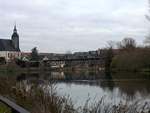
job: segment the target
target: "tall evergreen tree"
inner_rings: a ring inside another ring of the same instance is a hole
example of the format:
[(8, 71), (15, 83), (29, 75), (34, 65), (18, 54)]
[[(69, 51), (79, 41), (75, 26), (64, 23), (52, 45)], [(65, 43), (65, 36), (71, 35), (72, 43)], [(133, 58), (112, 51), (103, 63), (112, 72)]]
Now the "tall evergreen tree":
[(38, 51), (36, 47), (34, 47), (31, 51), (31, 60), (34, 61), (38, 61), (39, 59)]
[(112, 60), (114, 56), (113, 49), (114, 43), (111, 41), (109, 41), (108, 44), (109, 47), (107, 47), (105, 57), (105, 71), (106, 73), (110, 73), (111, 71), (111, 66)]

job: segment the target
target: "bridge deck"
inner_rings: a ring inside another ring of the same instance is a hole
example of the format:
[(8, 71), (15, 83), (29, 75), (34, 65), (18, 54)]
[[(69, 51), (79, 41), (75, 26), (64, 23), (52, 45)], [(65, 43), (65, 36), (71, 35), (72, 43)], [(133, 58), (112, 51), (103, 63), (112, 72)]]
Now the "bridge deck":
[(95, 60), (101, 60), (105, 58), (101, 58), (97, 57), (99, 58), (83, 58), (71, 59), (52, 59), (47, 61), (82, 61)]

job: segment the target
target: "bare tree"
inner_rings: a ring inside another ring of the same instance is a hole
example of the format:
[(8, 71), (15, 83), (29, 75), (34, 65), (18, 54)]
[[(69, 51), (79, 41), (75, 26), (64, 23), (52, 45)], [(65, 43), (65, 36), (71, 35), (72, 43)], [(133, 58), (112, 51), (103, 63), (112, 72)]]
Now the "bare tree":
[[(150, 15), (145, 15), (147, 20), (150, 21)], [(149, 14), (150, 12), (150, 0), (148, 0), (149, 4)]]
[(109, 41), (107, 41), (107, 48), (115, 48), (116, 44), (116, 42), (111, 40)]
[(118, 48), (121, 49), (132, 49), (136, 48), (136, 41), (132, 38), (125, 38), (120, 42), (118, 44)]
[[(147, 35), (144, 41), (144, 43), (148, 45), (149, 47), (150, 45), (150, 32), (148, 36)], [(148, 0), (149, 2), (149, 14), (145, 16), (147, 17), (146, 18), (150, 23), (150, 0)]]
[(136, 48), (136, 41), (132, 38), (125, 38), (120, 42), (118, 44), (118, 48), (121, 49), (132, 49)]
[(144, 43), (148, 45), (149, 47), (150, 45), (150, 33), (147, 37), (146, 35), (146, 40), (145, 38)]

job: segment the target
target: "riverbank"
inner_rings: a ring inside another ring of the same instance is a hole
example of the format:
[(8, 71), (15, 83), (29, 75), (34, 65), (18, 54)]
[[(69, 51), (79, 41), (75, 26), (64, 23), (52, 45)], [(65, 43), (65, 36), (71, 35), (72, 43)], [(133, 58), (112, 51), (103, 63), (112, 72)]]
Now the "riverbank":
[(143, 72), (147, 73), (150, 73), (150, 68), (136, 69), (117, 69), (113, 68), (112, 67), (111, 72), (116, 72), (114, 73), (121, 72), (138, 72), (143, 73), (141, 72), (145, 73)]
[(101, 68), (100, 70), (98, 67), (71, 67), (57, 68), (52, 68), (44, 66), (34, 67), (25, 67), (23, 68), (17, 65), (12, 63), (13, 64), (10, 64), (0, 65), (0, 72), (5, 72), (5, 71), (14, 73), (17, 72), (48, 72), (55, 71), (62, 72), (77, 71), (88, 71), (86, 70), (91, 71), (103, 71), (105, 70)]
[[(48, 82), (44, 83), (47, 84), (47, 87), (45, 87), (45, 85), (36, 86), (38, 85), (35, 83), (30, 84), (30, 88), (29, 89), (29, 84), (24, 84), (24, 82), (17, 84), (17, 81), (13, 78), (1, 77), (0, 80), (0, 94), (7, 97), (8, 98), (13, 101), (27, 109), (33, 113), (105, 113), (116, 113), (117, 110), (117, 113), (142, 113), (149, 113), (149, 111), (148, 107), (150, 107), (150, 103), (141, 103), (140, 100), (136, 102), (130, 103), (129, 102), (127, 99), (125, 103), (120, 102), (120, 104), (114, 105), (110, 103), (104, 103), (106, 102), (105, 97), (101, 97), (101, 99), (93, 104), (91, 104), (90, 105), (88, 97), (84, 105), (77, 108), (74, 105), (72, 101), (69, 97), (59, 96), (56, 90), (57, 88), (53, 82)], [(28, 87), (28, 90), (26, 90), (26, 87)], [(137, 108), (140, 109), (142, 110), (137, 110)]]

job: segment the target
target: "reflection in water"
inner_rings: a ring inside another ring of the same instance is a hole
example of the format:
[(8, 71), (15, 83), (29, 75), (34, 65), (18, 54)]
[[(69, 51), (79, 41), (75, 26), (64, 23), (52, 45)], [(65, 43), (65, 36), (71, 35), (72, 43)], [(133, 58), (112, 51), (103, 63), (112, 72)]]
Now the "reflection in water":
[(22, 74), (17, 77), (17, 80), (21, 82), (24, 81), (28, 81), (25, 83), (31, 84), (36, 83), (36, 85), (44, 84), (45, 82), (53, 80), (56, 80), (57, 86), (57, 91), (59, 95), (68, 95), (72, 98), (73, 102), (77, 104), (78, 105), (83, 105), (85, 101), (89, 98), (94, 102), (101, 99), (103, 97), (110, 103), (116, 104), (121, 101), (129, 100), (134, 101), (140, 100), (147, 101), (150, 99), (150, 76), (148, 75), (141, 74), (137, 73), (120, 73), (106, 74), (103, 72), (80, 71), (76, 71), (74, 72), (60, 72), (42, 73)]

